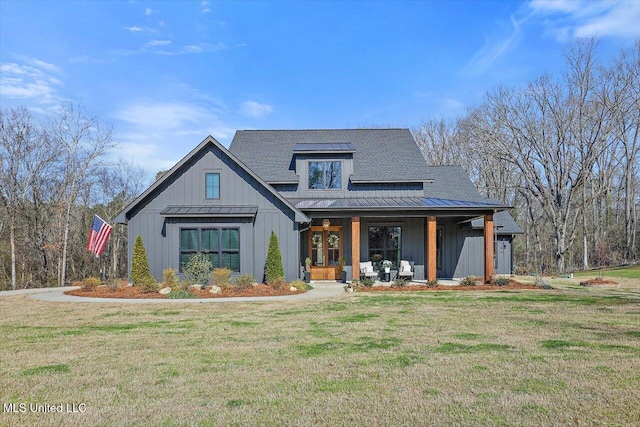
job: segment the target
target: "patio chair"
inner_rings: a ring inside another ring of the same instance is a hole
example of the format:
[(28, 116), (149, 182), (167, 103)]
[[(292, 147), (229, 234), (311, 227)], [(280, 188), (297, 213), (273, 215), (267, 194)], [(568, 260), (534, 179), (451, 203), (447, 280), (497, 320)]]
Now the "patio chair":
[(378, 273), (374, 271), (373, 266), (371, 261), (367, 261), (369, 262), (363, 262), (359, 263), (360, 269), (360, 279), (366, 278), (370, 278), (370, 279), (375, 281), (378, 277)]
[(410, 262), (405, 260), (401, 260), (398, 273), (398, 277), (403, 279), (410, 280), (412, 279), (414, 274), (413, 269), (413, 267)]

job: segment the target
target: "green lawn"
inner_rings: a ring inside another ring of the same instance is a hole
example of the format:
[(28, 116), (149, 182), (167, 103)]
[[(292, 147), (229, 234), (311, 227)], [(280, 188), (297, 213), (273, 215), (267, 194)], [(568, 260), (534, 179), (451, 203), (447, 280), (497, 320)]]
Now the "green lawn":
[(85, 413), (0, 413), (0, 425), (373, 425), (640, 425), (640, 286), (596, 287), (562, 286), (556, 290), (533, 291), (348, 294), (329, 300), (317, 301), (139, 305), (42, 302), (21, 296), (0, 298), (2, 345), (0, 349), (0, 392), (2, 403), (84, 404)]
[(611, 268), (600, 270), (592, 270), (575, 273), (574, 277), (597, 277), (602, 276), (616, 278), (640, 279), (640, 265), (633, 265), (635, 266), (630, 266)]

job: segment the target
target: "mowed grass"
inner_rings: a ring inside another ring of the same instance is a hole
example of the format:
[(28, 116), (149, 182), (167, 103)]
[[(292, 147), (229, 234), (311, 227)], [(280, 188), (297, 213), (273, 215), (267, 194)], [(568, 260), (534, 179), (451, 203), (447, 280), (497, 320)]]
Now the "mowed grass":
[(2, 403), (86, 404), (85, 413), (0, 413), (0, 425), (324, 425), (640, 425), (640, 287), (590, 288), (563, 285), (549, 291), (348, 294), (332, 299), (288, 302), (131, 304), (49, 303), (18, 296), (0, 298), (2, 345), (0, 349), (0, 392)]
[(574, 274), (575, 277), (591, 277), (589, 278), (603, 276), (613, 278), (619, 278), (636, 279), (640, 280), (640, 264), (636, 265), (596, 270), (582, 271)]

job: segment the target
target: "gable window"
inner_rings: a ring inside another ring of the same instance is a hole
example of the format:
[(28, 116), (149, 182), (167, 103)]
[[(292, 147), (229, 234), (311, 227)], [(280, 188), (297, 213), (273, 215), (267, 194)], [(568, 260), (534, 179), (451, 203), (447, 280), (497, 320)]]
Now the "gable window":
[(402, 229), (398, 226), (371, 226), (368, 230), (368, 236), (369, 258), (378, 268), (383, 260), (388, 260), (392, 262), (392, 268), (397, 269), (400, 263), (401, 255), (401, 239)]
[(236, 272), (240, 271), (239, 229), (235, 228), (185, 228), (180, 230), (180, 271), (182, 272), (185, 266), (193, 255), (200, 253), (207, 255), (214, 268), (226, 268)]
[(220, 173), (205, 173), (206, 195), (206, 199), (220, 199)]
[(309, 189), (341, 189), (342, 173), (342, 161), (308, 161), (309, 179)]

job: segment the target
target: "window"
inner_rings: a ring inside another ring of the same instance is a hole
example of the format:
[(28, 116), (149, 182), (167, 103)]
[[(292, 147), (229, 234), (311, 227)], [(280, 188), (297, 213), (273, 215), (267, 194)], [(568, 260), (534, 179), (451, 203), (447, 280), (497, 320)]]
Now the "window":
[(214, 268), (227, 268), (235, 272), (240, 272), (239, 235), (239, 229), (235, 228), (191, 228), (191, 229), (180, 229), (180, 271), (183, 271), (184, 266), (195, 253), (204, 253), (208, 256)]
[(341, 180), (342, 176), (341, 169), (342, 161), (311, 161), (308, 163), (309, 169), (309, 189), (341, 189)]
[(392, 262), (392, 268), (397, 269), (399, 265), (401, 257), (401, 227), (397, 226), (373, 226), (368, 228), (369, 258), (375, 266), (379, 266), (383, 260), (388, 260)]
[(220, 173), (205, 173), (206, 193), (206, 199), (220, 199)]
[(443, 229), (440, 227), (437, 228), (436, 239), (436, 266), (437, 270), (442, 270), (443, 268), (443, 247), (442, 249), (443, 241)]

